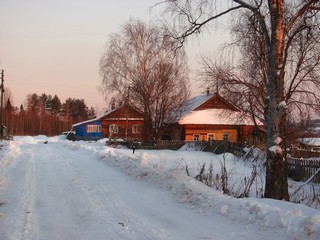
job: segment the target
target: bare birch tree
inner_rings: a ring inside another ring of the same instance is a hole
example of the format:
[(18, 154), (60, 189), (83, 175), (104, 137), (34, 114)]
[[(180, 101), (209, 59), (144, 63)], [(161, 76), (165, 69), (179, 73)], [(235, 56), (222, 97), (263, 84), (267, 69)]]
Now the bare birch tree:
[(165, 36), (161, 28), (151, 24), (150, 25), (138, 20), (130, 20), (123, 28), (120, 34), (111, 34), (106, 51), (101, 59), (100, 67), (102, 78), (102, 87), (106, 94), (115, 93), (126, 98), (129, 94), (129, 102), (144, 114), (144, 125), (143, 129), (144, 141), (149, 142), (154, 138), (158, 138), (161, 127), (173, 111), (178, 111), (189, 96), (188, 77), (188, 69), (185, 55), (183, 51), (175, 52), (176, 47), (176, 43), (169, 38)]
[[(232, 12), (241, 11), (247, 11), (250, 17), (256, 18), (257, 27), (265, 44), (267, 62), (265, 71), (266, 75), (266, 93), (264, 101), (264, 115), (267, 139), (266, 146), (267, 153), (265, 197), (277, 199), (282, 199), (289, 200), (287, 177), (286, 158), (284, 148), (285, 125), (287, 116), (287, 104), (285, 94), (285, 77), (288, 61), (288, 51), (289, 47), (292, 43), (291, 39), (304, 30), (301, 25), (305, 19), (311, 19), (316, 18), (319, 10), (319, 0), (298, 0), (294, 1), (274, 0), (235, 0), (231, 1), (205, 0), (165, 0), (166, 6), (166, 12), (169, 12), (173, 18), (173, 29), (179, 29), (175, 33), (175, 37), (182, 45), (188, 37), (197, 33), (210, 24), (223, 16)], [(285, 9), (290, 6), (294, 11), (287, 15)]]
[[(216, 61), (209, 56), (202, 56), (202, 66), (200, 74), (204, 84), (204, 88), (214, 85), (219, 87), (220, 92), (244, 111), (249, 113), (253, 116), (263, 120), (264, 99), (266, 98), (267, 90), (267, 74), (268, 64), (267, 51), (268, 49), (263, 37), (255, 16), (245, 11), (239, 11), (233, 17), (233, 21), (232, 34), (234, 42), (226, 46), (239, 51), (241, 61)], [(305, 121), (312, 111), (319, 112), (320, 104), (320, 41), (319, 20), (309, 14), (300, 20), (295, 32), (291, 31), (286, 40), (286, 48), (287, 64), (285, 65), (284, 88), (284, 97), (287, 104), (287, 111), (290, 121), (287, 121), (287, 125), (297, 125), (297, 121)], [(293, 9), (289, 5), (285, 10), (285, 16), (291, 16)], [(286, 138), (290, 138), (293, 130), (291, 126), (287, 126), (291, 129), (286, 132)]]

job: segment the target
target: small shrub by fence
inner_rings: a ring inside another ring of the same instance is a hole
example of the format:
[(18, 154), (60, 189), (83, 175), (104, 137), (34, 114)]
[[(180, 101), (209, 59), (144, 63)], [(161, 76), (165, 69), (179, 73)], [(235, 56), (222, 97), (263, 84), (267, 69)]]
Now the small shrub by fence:
[[(320, 158), (318, 159), (313, 159), (311, 158), (307, 159), (297, 158), (287, 157), (288, 172), (288, 176), (292, 178), (293, 180), (298, 181), (304, 181), (308, 180), (311, 176), (313, 176), (320, 167)], [(320, 174), (317, 174), (312, 180), (312, 182), (319, 183), (320, 183)]]

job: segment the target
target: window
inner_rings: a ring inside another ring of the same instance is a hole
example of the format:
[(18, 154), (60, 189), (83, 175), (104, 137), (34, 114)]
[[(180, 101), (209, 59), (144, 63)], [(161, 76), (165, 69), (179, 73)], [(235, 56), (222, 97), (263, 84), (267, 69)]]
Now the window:
[(101, 125), (97, 124), (90, 124), (86, 126), (86, 131), (89, 133), (97, 132), (101, 132)]
[(207, 141), (211, 141), (214, 140), (214, 134), (212, 133), (208, 133), (207, 136)]
[(132, 133), (135, 134), (140, 134), (141, 132), (141, 125), (134, 124), (133, 126), (132, 124)]
[(223, 137), (222, 135), (224, 141), (229, 141), (229, 133), (223, 133)]
[(199, 141), (200, 139), (200, 134), (193, 134), (193, 141)]
[(112, 133), (118, 133), (119, 131), (118, 125), (114, 124), (110, 124), (112, 125), (109, 125), (109, 132)]

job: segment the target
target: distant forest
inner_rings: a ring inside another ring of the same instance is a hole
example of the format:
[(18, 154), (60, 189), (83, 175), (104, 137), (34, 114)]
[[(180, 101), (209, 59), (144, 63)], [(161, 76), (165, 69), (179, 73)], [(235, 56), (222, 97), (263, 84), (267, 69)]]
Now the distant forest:
[(57, 95), (52, 96), (44, 93), (40, 95), (35, 93), (27, 96), (25, 106), (21, 105), (20, 107), (12, 106), (11, 102), (9, 97), (3, 104), (3, 123), (7, 128), (7, 133), (11, 135), (37, 135), (41, 134), (49, 136), (58, 135), (65, 131), (69, 131), (74, 123), (84, 121), (95, 117), (95, 110), (91, 106), (90, 110), (83, 99), (67, 98), (63, 104)]

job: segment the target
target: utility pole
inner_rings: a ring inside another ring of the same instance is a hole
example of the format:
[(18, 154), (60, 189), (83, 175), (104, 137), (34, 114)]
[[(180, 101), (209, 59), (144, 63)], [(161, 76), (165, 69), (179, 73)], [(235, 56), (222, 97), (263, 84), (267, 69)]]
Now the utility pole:
[(0, 112), (0, 139), (3, 139), (4, 135), (3, 137), (3, 101), (4, 85), (4, 70), (2, 70), (1, 73), (1, 95)]

